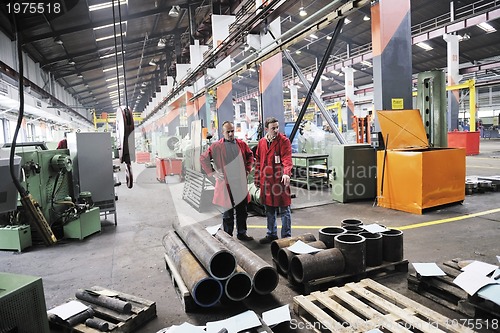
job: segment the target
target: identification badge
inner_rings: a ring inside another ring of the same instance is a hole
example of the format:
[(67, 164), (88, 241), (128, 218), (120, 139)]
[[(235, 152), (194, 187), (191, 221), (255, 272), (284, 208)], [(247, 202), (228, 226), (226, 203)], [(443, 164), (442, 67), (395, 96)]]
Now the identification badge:
[(280, 156), (279, 155), (275, 155), (275, 164), (279, 164), (280, 162)]

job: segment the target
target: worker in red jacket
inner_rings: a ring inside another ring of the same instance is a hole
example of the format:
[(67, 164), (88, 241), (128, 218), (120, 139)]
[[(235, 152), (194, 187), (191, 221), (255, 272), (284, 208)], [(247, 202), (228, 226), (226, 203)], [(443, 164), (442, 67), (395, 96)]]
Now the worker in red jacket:
[(237, 239), (244, 241), (248, 241), (253, 240), (253, 237), (247, 235), (247, 206), (250, 199), (248, 191), (247, 177), (251, 170), (253, 163), (253, 153), (245, 142), (234, 137), (234, 126), (232, 122), (226, 121), (222, 124), (222, 133), (224, 137), (210, 146), (200, 157), (201, 166), (207, 175), (215, 177), (216, 181), (214, 193), (213, 203), (223, 208), (223, 227), (225, 232), (232, 236), (234, 228), (234, 210), (236, 213)]
[(290, 207), (291, 203), (290, 184), (290, 178), (292, 167), (292, 153), (291, 144), (289, 140), (286, 136), (279, 132), (279, 124), (276, 118), (272, 117), (265, 120), (266, 135), (259, 141), (255, 155), (256, 160), (254, 182), (257, 187), (260, 187), (260, 198), (266, 209), (267, 225), (267, 235), (258, 241), (262, 244), (269, 243), (278, 238), (276, 220), (278, 208), (280, 211), (281, 219), (282, 223), (281, 236), (283, 238), (291, 236), (291, 222)]

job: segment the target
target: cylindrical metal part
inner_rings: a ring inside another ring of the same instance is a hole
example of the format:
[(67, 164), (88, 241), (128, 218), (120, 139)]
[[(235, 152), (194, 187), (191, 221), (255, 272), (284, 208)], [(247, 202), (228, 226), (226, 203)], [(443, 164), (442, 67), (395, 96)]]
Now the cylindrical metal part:
[(338, 234), (342, 234), (346, 232), (345, 228), (334, 226), (330, 226), (322, 228), (319, 231), (319, 240), (324, 242), (328, 249), (329, 248), (333, 248), (334, 246), (334, 237), (338, 235)]
[(85, 322), (85, 320), (94, 316), (94, 313), (93, 309), (89, 307), (90, 308), (88, 308), (82, 312), (70, 317), (66, 321), (67, 324), (72, 327), (78, 324)]
[(335, 248), (338, 248), (342, 253), (344, 257), (345, 261), (345, 267), (344, 274), (357, 274), (366, 271), (366, 251), (365, 238), (357, 234), (342, 234), (336, 236), (334, 240)]
[(341, 221), (341, 227), (350, 226), (358, 226), (363, 225), (363, 223), (362, 221), (358, 219), (349, 218)]
[(365, 237), (366, 251), (366, 267), (373, 267), (382, 265), (383, 261), (383, 245), (382, 234), (378, 233), (363, 232), (358, 235)]
[(403, 231), (395, 229), (389, 229), (389, 230), (382, 232), (383, 248), (383, 260), (389, 262), (395, 262), (402, 261), (404, 257), (403, 252)]
[(322, 250), (314, 254), (303, 254), (294, 256), (291, 260), (289, 270), (295, 280), (300, 283), (320, 278), (341, 274), (344, 270), (345, 263), (344, 258), (339, 249), (333, 248)]
[(219, 230), (215, 236), (222, 244), (235, 254), (238, 264), (251, 276), (253, 283), (253, 289), (257, 294), (264, 295), (272, 292), (277, 286), (279, 281), (279, 277), (276, 269), (269, 264), (250, 250), (247, 247), (236, 241), (230, 236), (222, 230)]
[(358, 234), (365, 231), (365, 229), (360, 226), (348, 225), (347, 225), (343, 227), (346, 231), (346, 233), (354, 234)]
[(99, 331), (106, 332), (109, 330), (109, 323), (105, 321), (98, 318), (90, 318), (85, 321), (85, 325), (92, 328), (98, 329)]
[(164, 244), (167, 256), (172, 260), (174, 266), (181, 276), (184, 283), (190, 292), (195, 302), (202, 307), (208, 307), (212, 306), (218, 302), (223, 294), (223, 290), (220, 281), (209, 276), (205, 270), (191, 252), (174, 231), (169, 231), (164, 238)]
[[(288, 274), (290, 261), (291, 261), (292, 257), (296, 255), (296, 254), (291, 251), (287, 248), (281, 248), (278, 252), (278, 265), (283, 272), (283, 273)], [(321, 249), (326, 249), (326, 245), (321, 241), (313, 241), (315, 242), (306, 243), (309, 245), (316, 248)]]
[(122, 313), (126, 314), (130, 312), (132, 308), (132, 304), (130, 302), (126, 302), (119, 299), (107, 296), (96, 294), (79, 288), (75, 294), (76, 298), (98, 305), (102, 306), (109, 309)]
[(292, 245), (299, 240), (300, 240), (306, 243), (316, 241), (316, 239), (314, 235), (310, 233), (305, 233), (305, 234), (297, 236), (278, 239), (271, 242), (271, 252), (273, 259), (277, 260), (278, 258), (278, 252), (281, 248), (285, 248)]
[(224, 288), (225, 295), (231, 300), (236, 301), (240, 301), (244, 299), (249, 296), (252, 290), (252, 279), (248, 273), (243, 270), (240, 266), (237, 266), (236, 272), (234, 273), (225, 281)]
[(205, 268), (211, 276), (217, 279), (226, 279), (233, 274), (236, 268), (236, 260), (233, 254), (224, 246), (207, 232), (203, 226), (198, 223), (195, 223), (183, 226), (178, 223), (174, 223), (174, 227), (177, 233), (191, 251)]

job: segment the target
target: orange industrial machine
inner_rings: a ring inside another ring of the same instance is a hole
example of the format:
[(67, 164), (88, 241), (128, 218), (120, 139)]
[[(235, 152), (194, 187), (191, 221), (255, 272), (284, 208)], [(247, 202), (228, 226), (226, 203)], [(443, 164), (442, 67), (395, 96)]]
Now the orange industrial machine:
[(465, 150), (450, 148), (429, 148), (428, 142), (419, 110), (377, 111), (379, 123), (385, 142), (385, 150), (377, 151), (377, 201), (379, 206), (419, 214), (425, 209), (451, 203), (460, 202), (465, 199)]

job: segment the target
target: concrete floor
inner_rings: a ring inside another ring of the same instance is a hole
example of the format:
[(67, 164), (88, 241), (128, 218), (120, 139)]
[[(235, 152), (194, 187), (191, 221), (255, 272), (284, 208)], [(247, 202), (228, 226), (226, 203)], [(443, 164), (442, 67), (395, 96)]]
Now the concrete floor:
[[(204, 225), (212, 225), (220, 222), (220, 216), (215, 212), (200, 214), (180, 199), (183, 184), (171, 178), (167, 184), (157, 182), (154, 168), (146, 168), (142, 165), (134, 165), (136, 181), (132, 190), (122, 186), (117, 189), (118, 199), (117, 204), (118, 224), (115, 228), (113, 221), (102, 221), (102, 232), (80, 241), (63, 241), (52, 247), (35, 246), (21, 253), (0, 250), (0, 271), (43, 277), (47, 308), (51, 308), (73, 297), (76, 290), (96, 285), (142, 297), (156, 302), (158, 316), (137, 332), (152, 333), (174, 324), (180, 324), (186, 321), (196, 325), (203, 325), (208, 321), (221, 319), (251, 309), (258, 313), (286, 304), (291, 304), (298, 293), (282, 276), (276, 290), (269, 296), (253, 296), (240, 303), (219, 306), (190, 313), (184, 312), (166, 273), (163, 253), (162, 238), (176, 219), (201, 221)], [(373, 206), (371, 201), (343, 204), (332, 202), (326, 192), (307, 192), (296, 187), (297, 198), (293, 202), (292, 224), (294, 235), (310, 232), (317, 235), (320, 227), (340, 224), (341, 220), (347, 218), (359, 218), (367, 224), (376, 222), (391, 227), (409, 227), (404, 232), (404, 257), (411, 262), (434, 262), (441, 263), (452, 258), (475, 259), (494, 264), (500, 252), (500, 191), (466, 196), (464, 203), (445, 207), (418, 215)], [(467, 157), (467, 175), (500, 175), (500, 140), (485, 140), (481, 142), (480, 155)], [(455, 313), (407, 289), (406, 273), (377, 280), (383, 284), (451, 318), (464, 318), (462, 314)], [(265, 235), (265, 218), (251, 215), (248, 220), (250, 235), (258, 239)], [(261, 245), (254, 241), (244, 244), (271, 264), (269, 245)], [(446, 223), (440, 223), (419, 227), (411, 227), (418, 223), (434, 221), (443, 222), (448, 218), (465, 217)], [(280, 325), (279, 331), (305, 332)]]

